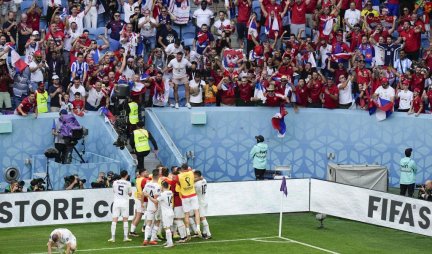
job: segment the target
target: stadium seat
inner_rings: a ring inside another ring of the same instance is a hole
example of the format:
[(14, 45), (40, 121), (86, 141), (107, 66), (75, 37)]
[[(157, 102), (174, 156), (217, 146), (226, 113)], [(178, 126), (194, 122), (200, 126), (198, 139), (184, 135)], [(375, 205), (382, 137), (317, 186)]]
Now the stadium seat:
[(194, 38), (186, 38), (182, 41), (184, 42), (184, 46), (190, 46), (190, 48), (193, 44)]
[(96, 30), (95, 36), (96, 35), (97, 36), (102, 34), (103, 36), (105, 33), (105, 27), (104, 26), (102, 27), (98, 27)]
[(172, 25), (173, 30), (175, 30), (179, 36), (180, 37), (181, 37), (180, 28), (180, 27), (176, 25)]
[(87, 28), (85, 29), (89, 31), (89, 38), (92, 39), (96, 39), (97, 37), (97, 28)]

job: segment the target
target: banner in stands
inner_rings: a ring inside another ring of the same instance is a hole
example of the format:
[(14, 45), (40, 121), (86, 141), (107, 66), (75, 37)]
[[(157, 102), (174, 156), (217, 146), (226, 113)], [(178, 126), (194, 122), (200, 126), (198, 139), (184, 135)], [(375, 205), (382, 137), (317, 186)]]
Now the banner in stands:
[(382, 226), (396, 229), (425, 235), (432, 236), (432, 203), (416, 199), (351, 186), (318, 180), (311, 179), (311, 187), (310, 210), (317, 212), (348, 219)]
[[(102, 222), (111, 220), (111, 209), (113, 197), (112, 189), (87, 189), (83, 190), (61, 191), (0, 194), (0, 228), (60, 224)], [(276, 181), (209, 183), (207, 190), (207, 197), (209, 205), (208, 211), (210, 216), (222, 215), (276, 213), (280, 211), (280, 199), (282, 194), (279, 190), (281, 181)], [(293, 179), (287, 181), (289, 197), (285, 198), (283, 211), (287, 212), (302, 211), (309, 211), (309, 179)], [(133, 216), (134, 199), (130, 199), (129, 208), (129, 214)]]

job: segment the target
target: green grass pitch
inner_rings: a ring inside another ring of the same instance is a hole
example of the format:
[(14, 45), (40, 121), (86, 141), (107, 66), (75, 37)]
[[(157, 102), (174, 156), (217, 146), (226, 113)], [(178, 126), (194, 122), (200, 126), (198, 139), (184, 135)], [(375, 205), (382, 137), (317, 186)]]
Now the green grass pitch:
[(46, 253), (46, 243), (50, 233), (54, 228), (65, 227), (71, 230), (77, 238), (78, 246), (78, 253), (93, 253), (97, 254), (108, 253), (173, 253), (177, 254), (188, 253), (207, 254), (225, 253), (240, 254), (263, 253), (267, 254), (288, 253), (382, 253), (407, 253), (412, 254), (419, 253), (429, 253), (432, 248), (432, 239), (428, 237), (366, 224), (330, 217), (324, 221), (325, 229), (318, 229), (318, 223), (312, 213), (295, 213), (291, 214), (284, 214), (282, 236), (287, 239), (281, 239), (277, 237), (278, 232), (279, 214), (250, 215), (213, 217), (208, 218), (213, 237), (211, 240), (193, 239), (185, 244), (177, 244), (174, 248), (166, 249), (160, 246), (153, 246), (141, 247), (142, 239), (142, 233), (131, 242), (122, 243), (122, 221), (117, 225), (116, 243), (107, 242), (110, 236), (110, 223), (96, 223), (0, 229), (0, 253)]

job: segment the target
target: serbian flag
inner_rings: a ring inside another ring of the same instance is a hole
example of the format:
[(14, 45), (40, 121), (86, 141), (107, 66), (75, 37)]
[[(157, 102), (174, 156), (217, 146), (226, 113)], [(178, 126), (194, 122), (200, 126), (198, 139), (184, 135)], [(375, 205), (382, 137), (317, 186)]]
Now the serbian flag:
[(111, 122), (113, 124), (115, 122), (116, 118), (109, 110), (109, 109), (104, 106), (99, 109), (99, 110), (102, 115), (104, 115), (105, 119), (105, 122)]
[(349, 60), (351, 57), (351, 53), (339, 53), (335, 54), (327, 53), (327, 54), (330, 58), (331, 61), (337, 62), (339, 60)]
[(378, 100), (371, 100), (370, 104), (369, 105), (369, 115), (376, 114), (377, 121), (381, 121), (387, 119), (385, 118), (389, 118), (393, 111), (394, 103), (388, 100), (380, 98), (376, 99)]
[(283, 103), (280, 107), (280, 112), (275, 114), (272, 118), (272, 127), (278, 131), (278, 137), (282, 138), (285, 136), (286, 130), (286, 125), (284, 119), (285, 115), (289, 114), (288, 113), (285, 108), (285, 106)]
[(25, 61), (21, 59), (20, 55), (16, 52), (14, 48), (9, 45), (8, 45), (11, 51), (11, 62), (12, 66), (14, 66), (17, 72), (22, 73), (24, 69), (28, 66), (25, 62)]
[(323, 34), (327, 36), (331, 33), (333, 29), (333, 25), (335, 20), (335, 18), (331, 16), (329, 16), (325, 22), (324, 25), (323, 30)]
[(268, 16), (265, 23), (265, 33), (269, 36), (272, 31), (273, 33), (277, 31), (279, 32), (281, 27), (279, 19), (274, 17), (272, 19), (271, 15), (268, 15)]
[(256, 39), (258, 36), (258, 32), (257, 23), (255, 18), (252, 18), (250, 21), (248, 28), (248, 36), (250, 36)]
[(240, 67), (239, 62), (245, 58), (242, 49), (227, 49), (223, 51), (223, 59), (222, 64), (223, 62), (223, 67), (227, 70), (229, 66), (229, 65), (234, 64), (235, 67), (234, 68), (235, 70)]
[(254, 95), (254, 97), (260, 99), (264, 104), (266, 100), (266, 97), (264, 95), (265, 90), (263, 86), (260, 82), (257, 82), (255, 86)]

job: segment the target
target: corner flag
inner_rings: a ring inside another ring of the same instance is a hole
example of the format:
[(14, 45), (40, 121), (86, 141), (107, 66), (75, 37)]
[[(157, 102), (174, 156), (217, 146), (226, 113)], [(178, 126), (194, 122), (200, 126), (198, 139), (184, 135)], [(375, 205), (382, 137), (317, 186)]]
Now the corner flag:
[(287, 198), (288, 192), (287, 187), (286, 180), (285, 176), (283, 176), (282, 183), (280, 189), (281, 193), (282, 191), (283, 193)]

